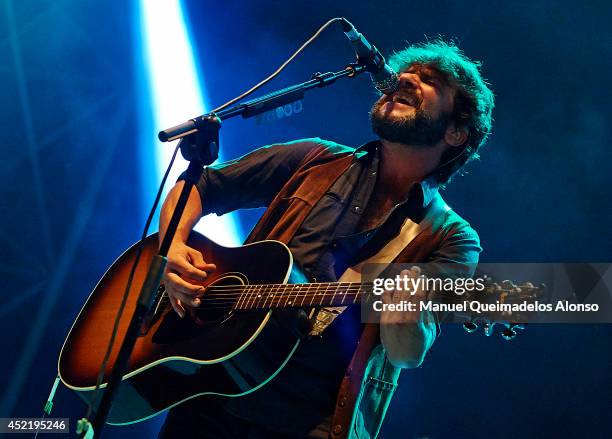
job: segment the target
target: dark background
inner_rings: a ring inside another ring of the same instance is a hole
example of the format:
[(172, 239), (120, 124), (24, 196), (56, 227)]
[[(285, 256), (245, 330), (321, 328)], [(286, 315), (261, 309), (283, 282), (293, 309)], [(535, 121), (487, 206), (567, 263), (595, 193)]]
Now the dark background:
[[(494, 131), (478, 162), (471, 165), (467, 176), (457, 178), (444, 194), (447, 201), (478, 230), (484, 249), (482, 261), (612, 261), (610, 135), (611, 3), (604, 1), (442, 1), (422, 2), (290, 1), (183, 1), (210, 105), (224, 102), (266, 76), (325, 21), (334, 16), (346, 16), (386, 54), (432, 35), (454, 36), (469, 57), (483, 61), (483, 72), (497, 94)], [(0, 416), (39, 416), (55, 374), (57, 356), (69, 327), (96, 281), (118, 254), (139, 236), (151, 195), (142, 186), (143, 160), (138, 144), (141, 79), (135, 63), (136, 8), (134, 1), (2, 1), (0, 11), (0, 124), (2, 136), (0, 246), (2, 250), (0, 312), (3, 357), (0, 379)], [(498, 336), (466, 335), (459, 327), (446, 326), (421, 369), (405, 371), (381, 435), (386, 438), (611, 437), (611, 326), (602, 325), (530, 327), (513, 342), (503, 342)], [(356, 146), (372, 138), (366, 114), (376, 95), (365, 77), (307, 95), (302, 113), (278, 122), (231, 120), (223, 127), (222, 143), (227, 159), (267, 143), (317, 136)], [(353, 59), (352, 50), (337, 26), (331, 28), (266, 90), (305, 80), (314, 72), (338, 69)], [(59, 388), (54, 416), (81, 417), (85, 408), (70, 391)], [(154, 435), (161, 418), (126, 428), (108, 428), (104, 437), (146, 437)], [(242, 231), (247, 232), (261, 211), (240, 214)]]

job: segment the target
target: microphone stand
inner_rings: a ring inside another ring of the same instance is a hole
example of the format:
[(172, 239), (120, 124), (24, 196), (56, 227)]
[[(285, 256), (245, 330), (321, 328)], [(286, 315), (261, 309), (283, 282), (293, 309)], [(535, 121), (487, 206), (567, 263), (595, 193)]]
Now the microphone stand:
[(241, 115), (245, 119), (286, 104), (302, 99), (306, 91), (327, 86), (344, 77), (354, 77), (366, 71), (368, 66), (358, 61), (357, 63), (350, 64), (344, 69), (337, 72), (317, 73), (308, 81), (282, 89), (215, 113), (208, 113), (194, 118), (184, 123), (159, 132), (158, 138), (164, 142), (182, 139), (179, 145), (184, 158), (190, 162), (186, 174), (185, 182), (158, 253), (151, 261), (147, 275), (140, 291), (138, 301), (100, 403), (94, 410), (93, 421), (91, 425), (85, 417), (78, 422), (77, 433), (82, 437), (91, 438), (99, 438), (111, 407), (112, 401), (122, 380), (131, 354), (143, 324), (150, 313), (154, 299), (159, 287), (167, 261), (167, 255), (192, 188), (198, 181), (205, 165), (213, 163), (218, 158), (219, 142), (219, 132), (222, 120)]
[[(224, 120), (241, 114), (245, 119), (265, 112), (282, 105), (296, 101), (303, 98), (305, 92), (314, 88), (321, 88), (330, 85), (340, 78), (347, 77), (354, 77), (368, 70), (369, 68), (364, 61), (359, 63), (350, 64), (343, 70), (336, 72), (318, 73), (314, 74), (310, 80), (296, 85), (285, 88), (235, 106), (214, 113), (217, 118)], [(207, 124), (208, 118), (213, 115), (212, 112), (204, 115), (193, 118), (186, 122), (159, 132), (158, 137), (160, 141), (165, 142), (171, 141), (182, 138), (191, 134), (199, 131), (202, 126)]]

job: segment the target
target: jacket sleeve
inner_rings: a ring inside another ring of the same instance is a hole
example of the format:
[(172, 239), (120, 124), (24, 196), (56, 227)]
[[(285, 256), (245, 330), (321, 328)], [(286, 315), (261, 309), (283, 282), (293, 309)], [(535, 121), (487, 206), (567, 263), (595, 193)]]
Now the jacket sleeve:
[[(259, 148), (239, 158), (222, 163), (209, 166), (205, 168), (196, 186), (199, 192), (202, 202), (204, 215), (212, 213), (220, 215), (242, 208), (254, 208), (267, 206), (280, 189), (291, 177), (307, 154), (322, 143), (321, 139), (314, 138), (279, 144), (275, 144)], [(184, 179), (183, 175), (178, 179)]]
[[(476, 231), (466, 222), (462, 221), (451, 225), (447, 231), (438, 249), (433, 253), (432, 258), (427, 264), (427, 275), (437, 277), (444, 279), (470, 278), (474, 275), (482, 249), (480, 245), (479, 237)], [(429, 298), (436, 300), (447, 301), (460, 300), (461, 296), (451, 292), (443, 291), (430, 293)], [(444, 312), (435, 312), (437, 335), (439, 335), (441, 331), (440, 323), (451, 319), (451, 314)]]
[(448, 271), (450, 276), (454, 276), (469, 277), (473, 275), (482, 250), (478, 234), (468, 223), (464, 221), (450, 226), (437, 250), (433, 253), (431, 261), (432, 269), (439, 267), (441, 275)]

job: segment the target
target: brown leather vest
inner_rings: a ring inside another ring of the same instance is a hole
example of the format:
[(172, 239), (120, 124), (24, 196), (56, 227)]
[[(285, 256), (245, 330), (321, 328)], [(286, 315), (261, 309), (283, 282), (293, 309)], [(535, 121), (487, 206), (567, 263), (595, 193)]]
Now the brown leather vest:
[[(331, 434), (332, 439), (349, 438), (375, 438), (378, 434), (385, 414), (396, 386), (400, 370), (389, 363), (379, 338), (377, 324), (366, 324), (357, 347), (343, 379), (338, 393), (336, 406), (332, 421)], [(313, 207), (342, 173), (346, 171), (354, 159), (352, 151), (331, 153), (324, 145), (313, 149), (304, 159), (296, 172), (274, 199), (247, 239), (247, 242), (272, 239), (287, 243), (291, 240)], [(440, 244), (443, 218), (435, 221), (432, 227), (425, 228), (400, 254), (393, 262), (424, 262)], [(439, 194), (434, 202), (442, 202)]]

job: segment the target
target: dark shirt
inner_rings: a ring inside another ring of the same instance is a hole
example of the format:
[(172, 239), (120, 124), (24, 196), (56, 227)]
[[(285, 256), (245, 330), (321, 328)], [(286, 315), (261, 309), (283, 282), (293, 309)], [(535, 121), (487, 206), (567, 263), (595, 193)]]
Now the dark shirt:
[[(380, 159), (378, 142), (371, 142), (353, 151), (354, 157), (352, 165), (332, 186), (312, 210), (288, 245), (294, 256), (295, 261), (312, 281), (334, 281), (349, 267), (379, 250), (396, 235), (406, 216), (419, 223), (425, 208), (437, 192), (437, 183), (432, 179), (423, 181), (406, 190), (405, 200), (383, 215), (379, 224), (367, 230), (360, 230), (364, 213), (376, 184)], [(306, 337), (294, 356), (276, 378), (261, 389), (245, 397), (229, 399), (225, 409), (237, 416), (262, 425), (269, 425), (272, 418), (278, 431), (295, 434), (302, 434), (310, 430), (325, 418), (331, 416), (340, 382), (353, 353), (361, 331), (359, 311), (353, 308), (342, 313), (320, 337)], [(241, 208), (267, 206), (296, 170), (307, 153), (317, 146), (324, 144), (333, 151), (347, 151), (347, 147), (316, 139), (299, 141), (261, 148), (245, 156), (227, 163), (207, 167), (197, 187), (202, 197), (204, 214), (213, 213), (220, 215)], [(477, 249), (467, 248), (459, 251), (480, 251)]]

